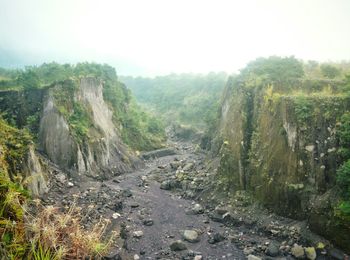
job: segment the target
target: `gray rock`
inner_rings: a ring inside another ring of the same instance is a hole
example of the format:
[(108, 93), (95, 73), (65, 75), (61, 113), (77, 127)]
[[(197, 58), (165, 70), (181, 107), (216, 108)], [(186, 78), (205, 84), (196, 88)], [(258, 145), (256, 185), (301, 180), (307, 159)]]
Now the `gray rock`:
[(171, 182), (170, 180), (166, 180), (162, 182), (160, 186), (160, 189), (166, 190), (170, 190), (172, 188), (171, 186)]
[(269, 256), (275, 257), (279, 255), (279, 246), (275, 243), (270, 243), (266, 251), (266, 254)]
[(179, 251), (186, 250), (187, 248), (186, 244), (182, 241), (180, 240), (179, 240), (172, 242), (170, 245), (170, 249), (173, 251)]
[(183, 168), (182, 170), (186, 172), (187, 171), (189, 171), (193, 169), (194, 167), (194, 163), (187, 163)]
[(160, 189), (167, 190), (169, 190), (177, 188), (181, 188), (181, 182), (174, 180), (166, 180), (162, 182), (160, 186)]
[(248, 255), (247, 259), (250, 260), (261, 260), (263, 259), (254, 255)]
[(291, 252), (291, 254), (298, 259), (303, 259), (305, 254), (304, 252), (304, 248), (303, 247), (296, 244), (292, 247)]
[(151, 219), (147, 219), (143, 220), (143, 225), (148, 226), (152, 226), (154, 223), (155, 222)]
[(160, 149), (153, 151), (147, 152), (142, 154), (142, 158), (146, 160), (152, 159), (153, 158), (157, 158), (171, 155), (175, 155), (176, 153), (174, 149), (170, 148), (163, 148), (165, 149)]
[(200, 239), (199, 238), (198, 233), (194, 230), (185, 230), (183, 234), (184, 239), (187, 241), (192, 243), (199, 242)]
[(141, 238), (143, 235), (143, 231), (134, 231), (133, 233), (133, 237), (137, 238)]
[(136, 208), (139, 207), (139, 204), (135, 202), (131, 202), (133, 203), (130, 203), (130, 207), (132, 208)]
[(196, 214), (203, 214), (204, 212), (204, 208), (199, 204), (195, 204), (193, 208), (192, 209), (193, 213)]
[(311, 260), (315, 260), (317, 256), (316, 251), (314, 247), (307, 247), (303, 250), (305, 250), (305, 252), (307, 259)]
[(131, 197), (132, 195), (132, 194), (131, 190), (127, 189), (125, 190), (123, 190), (122, 195), (125, 197)]
[(220, 242), (224, 240), (225, 240), (225, 238), (222, 234), (218, 233), (214, 233), (216, 234), (211, 235), (208, 240), (208, 243), (213, 244)]

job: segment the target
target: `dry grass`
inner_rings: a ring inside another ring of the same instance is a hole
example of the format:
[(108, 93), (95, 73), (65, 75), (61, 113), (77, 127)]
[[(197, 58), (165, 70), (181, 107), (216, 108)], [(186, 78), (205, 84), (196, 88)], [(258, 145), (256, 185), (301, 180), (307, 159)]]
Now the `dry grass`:
[(107, 253), (110, 247), (117, 236), (117, 233), (112, 233), (109, 238), (104, 240), (103, 237), (110, 222), (108, 219), (101, 219), (88, 230), (82, 226), (82, 220), (85, 216), (81, 214), (81, 208), (77, 207), (75, 202), (65, 211), (57, 207), (49, 206), (43, 206), (37, 202), (38, 213), (34, 216), (27, 214), (25, 226), (32, 244), (39, 245), (46, 250), (50, 250), (51, 256), (57, 259), (83, 259), (86, 257), (93, 257), (98, 258)]
[[(17, 259), (51, 260), (66, 259), (99, 259), (108, 252), (118, 235), (115, 231), (106, 238), (106, 230), (111, 221), (107, 219), (100, 219), (88, 229), (83, 227), (84, 219), (88, 217), (89, 212), (92, 208), (88, 209), (87, 213), (83, 216), (81, 208), (77, 207), (75, 202), (68, 208), (64, 209), (56, 207), (42, 205), (39, 200), (34, 200), (32, 205), (28, 208), (28, 197), (25, 196), (25, 192), (19, 184), (13, 182), (1, 172), (0, 180), (0, 259)], [(29, 213), (29, 208), (36, 213)]]

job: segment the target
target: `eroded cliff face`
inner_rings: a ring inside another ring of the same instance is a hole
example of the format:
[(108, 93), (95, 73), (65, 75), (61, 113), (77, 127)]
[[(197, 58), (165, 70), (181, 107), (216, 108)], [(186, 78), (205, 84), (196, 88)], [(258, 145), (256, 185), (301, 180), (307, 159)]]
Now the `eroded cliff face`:
[[(78, 79), (71, 79), (54, 84), (41, 89), (21, 91), (8, 91), (0, 93), (0, 110), (4, 112), (4, 116), (7, 122), (1, 121), (0, 129), (1, 133), (0, 143), (4, 148), (4, 162), (8, 159), (9, 163), (4, 170), (11, 178), (20, 175), (34, 196), (42, 194), (48, 191), (49, 187), (50, 176), (61, 170), (74, 179), (84, 180), (85, 177), (92, 177), (100, 179), (127, 172), (139, 166), (141, 162), (125, 144), (120, 139), (117, 125), (113, 120), (113, 108), (103, 99), (103, 92), (104, 82), (94, 77), (83, 77)], [(13, 153), (19, 158), (15, 160), (11, 157), (6, 156)], [(7, 141), (10, 137), (12, 142)], [(19, 130), (23, 128), (27, 130)]]
[[(43, 108), (43, 114), (40, 123), (40, 127), (39, 142), (42, 149), (55, 164), (72, 173), (71, 177), (77, 177), (75, 173), (81, 176), (87, 176), (104, 178), (112, 175), (129, 171), (139, 162), (121, 141), (112, 120), (113, 113), (103, 99), (103, 85), (102, 81), (95, 78), (81, 78), (78, 83), (76, 89), (73, 94), (73, 102), (80, 104), (88, 115), (91, 124), (87, 130), (87, 135), (83, 138), (77, 138), (73, 133), (74, 130), (69, 122), (69, 115), (64, 115), (60, 110), (55, 94), (65, 87), (64, 83), (58, 84), (49, 89), (44, 97)], [(68, 102), (66, 106), (75, 106)]]
[(344, 112), (350, 109), (350, 99), (342, 96), (309, 96), (274, 94), (270, 93), (264, 88), (248, 88), (237, 82), (227, 87), (222, 107), (219, 129), (221, 148), (219, 153), (221, 160), (218, 172), (221, 182), (234, 191), (245, 189), (251, 191), (255, 198), (274, 211), (279, 214), (297, 219), (308, 220), (310, 225), (313, 230), (323, 235), (345, 249), (350, 251), (350, 227), (349, 222), (337, 216), (335, 208), (339, 205), (339, 194), (335, 184), (337, 167), (341, 164), (341, 160), (337, 153), (339, 141), (336, 132), (339, 119)]

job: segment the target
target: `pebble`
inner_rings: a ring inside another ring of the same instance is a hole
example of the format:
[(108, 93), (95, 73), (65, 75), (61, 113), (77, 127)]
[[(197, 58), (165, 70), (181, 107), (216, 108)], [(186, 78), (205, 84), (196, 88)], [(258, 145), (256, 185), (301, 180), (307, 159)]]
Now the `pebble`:
[(263, 259), (254, 255), (248, 255), (247, 259), (250, 260), (261, 260)]
[(316, 251), (314, 247), (306, 247), (305, 250), (306, 255), (307, 259), (311, 260), (315, 260), (317, 256)]
[(137, 238), (141, 238), (143, 235), (143, 231), (134, 231), (133, 233), (133, 237)]
[(133, 258), (135, 260), (139, 260), (140, 258), (136, 253)]
[(296, 244), (295, 244), (291, 250), (291, 254), (298, 259), (303, 259), (304, 257), (304, 249), (303, 247)]
[(219, 233), (215, 233), (215, 234), (209, 237), (208, 242), (210, 244), (214, 244), (222, 241), (226, 238), (221, 234)]
[(113, 213), (112, 218), (114, 219), (118, 219), (121, 215), (118, 213)]
[(143, 220), (143, 225), (148, 226), (152, 226), (154, 223), (155, 222), (151, 219), (147, 219)]
[(269, 243), (267, 250), (266, 249), (266, 254), (269, 256), (276, 257), (279, 253), (279, 246), (277, 244), (273, 243), (271, 243), (270, 245)]
[(192, 209), (193, 213), (198, 214), (203, 214), (204, 212), (204, 208), (199, 204), (195, 204), (193, 208)]
[(186, 244), (182, 241), (180, 240), (179, 240), (172, 242), (170, 245), (170, 249), (173, 251), (179, 251), (186, 250), (187, 248)]
[(194, 230), (185, 230), (183, 234), (184, 240), (185, 240), (192, 243), (199, 242), (200, 239), (199, 238), (198, 233)]

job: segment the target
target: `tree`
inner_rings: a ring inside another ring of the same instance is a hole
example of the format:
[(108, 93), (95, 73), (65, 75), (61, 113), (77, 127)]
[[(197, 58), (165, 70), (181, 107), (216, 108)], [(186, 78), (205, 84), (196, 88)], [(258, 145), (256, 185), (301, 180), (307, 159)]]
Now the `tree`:
[(259, 58), (254, 61), (250, 62), (245, 68), (241, 70), (241, 75), (246, 79), (252, 77), (258, 77), (262, 78), (271, 82), (276, 82), (278, 83), (287, 82), (292, 79), (300, 78), (304, 76), (304, 72), (302, 63), (292, 56), (293, 57), (284, 57), (272, 56), (268, 58)]
[(25, 89), (29, 89), (38, 88), (40, 87), (40, 79), (38, 75), (33, 69), (27, 68), (26, 70), (21, 73), (19, 75), (17, 80), (18, 84), (22, 85)]
[(339, 75), (340, 75), (341, 70), (336, 67), (328, 64), (322, 64), (320, 68), (321, 68), (321, 71), (322, 75), (330, 79), (333, 79)]

